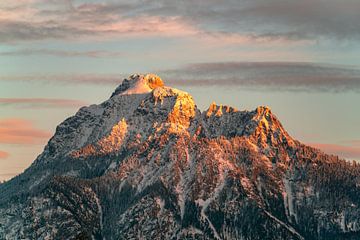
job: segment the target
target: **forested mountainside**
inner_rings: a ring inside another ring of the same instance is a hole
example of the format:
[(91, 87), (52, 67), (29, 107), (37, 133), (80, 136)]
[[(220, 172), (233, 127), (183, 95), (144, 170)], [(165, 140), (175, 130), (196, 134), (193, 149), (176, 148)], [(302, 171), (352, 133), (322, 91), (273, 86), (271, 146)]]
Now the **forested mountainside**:
[(253, 111), (240, 111), (228, 106), (212, 104), (206, 111), (200, 112), (190, 94), (166, 86), (156, 74), (143, 75), (134, 75), (124, 80), (108, 100), (100, 104), (82, 108), (73, 116), (61, 123), (41, 154), (25, 172), (7, 182), (0, 185), (0, 239), (277, 239), (360, 239), (360, 166), (323, 153), (319, 150), (306, 146), (291, 137), (268, 107), (259, 107)]

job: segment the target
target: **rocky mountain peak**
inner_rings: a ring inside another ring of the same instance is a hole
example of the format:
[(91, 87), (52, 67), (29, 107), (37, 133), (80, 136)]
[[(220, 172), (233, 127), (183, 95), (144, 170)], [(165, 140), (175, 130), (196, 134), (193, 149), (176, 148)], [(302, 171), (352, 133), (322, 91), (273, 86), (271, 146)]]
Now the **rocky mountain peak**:
[(134, 74), (127, 78), (123, 80), (122, 84), (117, 87), (112, 95), (112, 96), (120, 94), (126, 95), (124, 94), (139, 94), (148, 93), (155, 89), (155, 88), (164, 86), (164, 83), (160, 77), (154, 74), (149, 73), (151, 74)]
[(250, 239), (291, 240), (359, 239), (360, 233), (360, 166), (348, 163), (306, 146), (291, 138), (269, 107), (259, 107), (252, 111), (239, 111), (229, 106), (212, 103), (206, 111), (200, 112), (190, 94), (164, 85), (163, 81), (154, 74), (139, 75), (135, 74), (125, 79), (108, 100), (100, 104), (81, 108), (77, 113), (60, 124), (44, 151), (26, 171), (0, 186), (0, 239)]
[(168, 119), (167, 119), (170, 124), (169, 131), (173, 133), (178, 133), (186, 131), (189, 127), (191, 123), (191, 120), (195, 117), (197, 109), (194, 101), (192, 96), (187, 93), (173, 88), (163, 87), (159, 87), (152, 92), (156, 102), (163, 102), (164, 97), (173, 97), (174, 100), (172, 102), (171, 110), (168, 115)]
[(265, 149), (275, 148), (281, 146), (294, 146), (295, 143), (293, 139), (287, 132), (284, 128), (281, 123), (268, 106), (258, 106), (254, 112), (253, 120), (256, 124), (256, 126), (253, 130), (253, 134), (252, 138), (255, 143), (256, 141), (258, 145)]
[(218, 117), (221, 117), (224, 113), (228, 113), (237, 112), (237, 109), (226, 105), (216, 105), (216, 103), (214, 102), (212, 102), (209, 107), (207, 111), (206, 112), (206, 116), (208, 117), (212, 117), (210, 116), (214, 115)]

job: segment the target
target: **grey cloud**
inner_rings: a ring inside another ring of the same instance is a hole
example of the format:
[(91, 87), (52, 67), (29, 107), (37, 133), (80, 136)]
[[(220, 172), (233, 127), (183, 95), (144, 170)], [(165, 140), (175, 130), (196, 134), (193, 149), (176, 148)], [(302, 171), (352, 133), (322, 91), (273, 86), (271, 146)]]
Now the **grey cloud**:
[(360, 2), (353, 0), (346, 0), (342, 1), (330, 0), (326, 1), (320, 0), (285, 1), (284, 0), (274, 0), (270, 1), (255, 1), (253, 5), (239, 11), (239, 23), (247, 24), (251, 27), (259, 27), (262, 29), (261, 34), (270, 36), (274, 35), (304, 38), (329, 37), (339, 39), (358, 39), (360, 36)]
[(62, 99), (40, 98), (0, 98), (0, 106), (9, 106), (23, 108), (31, 108), (29, 109), (36, 108), (75, 108), (87, 105), (87, 103), (83, 101), (70, 99)]
[(133, 7), (132, 11), (138, 14), (161, 15), (172, 15), (181, 16), (196, 25), (200, 27), (206, 32), (223, 32), (244, 34), (256, 38), (285, 38), (293, 40), (296, 39), (313, 39), (321, 37), (340, 39), (358, 39), (360, 36), (360, 1), (356, 0), (345, 0), (341, 1), (335, 0), (253, 0), (240, 0), (217, 1), (213, 0), (193, 1), (186, 0), (182, 1), (150, 0), (145, 4), (142, 2), (138, 4), (137, 8)]
[[(360, 92), (360, 68), (344, 66), (295, 62), (291, 63), (283, 62), (214, 62), (212, 63), (200, 63), (192, 64), (174, 69), (154, 71), (162, 78), (168, 86), (183, 87), (181, 86), (196, 87), (216, 87), (229, 88), (238, 87), (253, 90), (286, 91), (327, 91), (336, 92), (353, 91)], [(121, 81), (132, 73), (123, 73), (119, 74), (75, 74), (53, 75), (0, 76), (0, 81), (22, 81), (26, 82), (39, 81), (48, 82), (54, 84), (66, 84), (105, 85), (114, 87), (122, 82)]]
[(103, 51), (98, 50), (92, 51), (76, 51), (64, 50), (44, 49), (21, 49), (17, 50), (1, 52), (0, 51), (0, 56), (24, 56), (43, 55), (47, 55), (61, 57), (80, 57), (101, 58), (105, 58), (118, 57), (123, 56), (123, 54), (119, 52)]
[[(115, 23), (119, 24), (123, 20), (130, 19), (135, 21), (140, 17), (148, 16), (171, 17), (178, 17), (183, 21), (199, 29), (198, 34), (210, 35), (219, 33), (226, 34), (238, 34), (256, 38), (264, 38), (273, 39), (284, 38), (292, 40), (311, 39), (320, 39), (359, 40), (360, 33), (360, 1), (356, 0), (264, 0), (233, 0), (221, 1), (209, 0), (191, 1), (187, 0), (181, 1), (150, 0), (144, 1), (131, 1), (123, 0), (114, 2), (90, 3), (76, 3), (69, 1), (45, 1), (29, 7), (37, 10), (35, 16), (36, 22), (29, 19), (5, 20), (0, 20), (0, 42), (24, 41), (46, 39), (54, 39), (59, 38), (63, 39), (99, 35), (113, 34), (115, 32), (100, 30), (105, 26), (110, 26)], [(131, 30), (126, 30), (120, 34), (132, 34)], [(148, 29), (144, 25), (144, 31), (151, 32), (152, 28)], [(20, 5), (14, 11), (22, 10)], [(140, 27), (133, 31), (141, 31)]]
[(0, 81), (8, 81), (31, 82), (45, 82), (53, 84), (66, 85), (75, 85), (79, 84), (92, 85), (104, 85), (115, 86), (123, 81), (124, 78), (128, 76), (128, 74), (118, 74), (120, 75), (112, 74), (38, 74), (34, 75), (0, 75)]
[(36, 23), (15, 21), (0, 21), (0, 42), (10, 43), (14, 42), (23, 41), (42, 40), (47, 39), (64, 39), (77, 37), (89, 35), (93, 32), (86, 30), (73, 28), (64, 26), (51, 21)]
[(350, 91), (360, 91), (360, 69), (347, 67), (343, 66), (307, 63), (258, 62), (225, 62), (223, 63), (201, 63), (189, 65), (182, 68), (164, 71), (161, 74), (168, 84), (172, 84), (178, 86), (193, 86), (222, 87), (226, 88), (233, 87), (239, 87), (260, 90), (297, 91), (331, 91), (335, 92)]
[[(25, 41), (43, 40), (50, 39), (75, 39), (81, 37), (105, 37), (115, 33), (127, 34), (132, 33), (132, 29), (120, 29), (120, 32), (111, 28), (112, 24), (118, 24), (123, 18), (123, 12), (130, 8), (128, 4), (114, 3), (105, 3), (100, 4), (90, 3), (79, 4), (75, 6), (71, 1), (41, 1), (33, 4), (19, 5), (10, 9), (0, 6), (0, 10), (3, 10), (11, 15), (18, 12), (17, 17), (5, 18), (0, 19), (0, 42), (9, 43)], [(27, 12), (31, 8), (33, 13), (31, 18), (22, 17), (23, 12)], [(152, 31), (143, 25), (143, 31)], [(137, 29), (139, 32), (141, 29)]]

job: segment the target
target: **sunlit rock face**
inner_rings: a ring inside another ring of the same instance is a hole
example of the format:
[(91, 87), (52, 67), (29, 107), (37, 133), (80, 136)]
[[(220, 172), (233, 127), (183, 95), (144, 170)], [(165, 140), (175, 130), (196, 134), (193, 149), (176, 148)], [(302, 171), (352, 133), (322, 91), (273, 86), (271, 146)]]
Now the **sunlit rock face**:
[(119, 150), (121, 147), (126, 135), (127, 131), (127, 124), (124, 118), (123, 119), (113, 126), (111, 132), (106, 136), (102, 138), (95, 143), (92, 143), (85, 146), (71, 153), (71, 156), (75, 158), (94, 156), (99, 156), (108, 154)]
[(136, 74), (132, 75), (128, 78), (124, 80), (122, 84), (117, 88), (115, 90), (112, 96), (119, 94), (137, 94), (148, 93), (155, 89), (155, 88), (164, 86), (162, 79), (158, 76), (154, 74), (148, 74), (144, 75), (140, 74)]
[(56, 133), (49, 141), (43, 152), (24, 173), (0, 186), (0, 239), (277, 239), (360, 239), (360, 167), (306, 146), (291, 138), (269, 107), (259, 107), (253, 111), (241, 111), (229, 106), (212, 104), (204, 113), (199, 110), (190, 94), (164, 85), (163, 81), (154, 74), (141, 75), (135, 74), (124, 80), (107, 101), (100, 104), (81, 108), (74, 116), (67, 119), (57, 127)]

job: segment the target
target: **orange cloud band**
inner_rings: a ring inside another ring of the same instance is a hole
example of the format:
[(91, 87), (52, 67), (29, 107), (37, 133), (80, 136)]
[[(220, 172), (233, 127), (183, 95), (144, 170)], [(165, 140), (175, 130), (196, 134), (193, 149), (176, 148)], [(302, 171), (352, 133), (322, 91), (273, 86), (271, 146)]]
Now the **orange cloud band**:
[(4, 159), (8, 157), (9, 155), (9, 153), (2, 151), (0, 151), (0, 159)]
[(34, 107), (32, 108), (47, 107), (78, 107), (83, 106), (87, 104), (86, 102), (78, 100), (66, 99), (59, 99), (39, 98), (0, 98), (0, 105), (7, 105), (25, 107)]
[(360, 160), (360, 147), (352, 146), (348, 146), (333, 144), (312, 143), (311, 143), (308, 144), (316, 148), (318, 148), (327, 153), (337, 155), (341, 157), (349, 159)]
[(0, 143), (11, 144), (41, 144), (52, 135), (49, 132), (39, 129), (33, 126), (32, 122), (22, 119), (2, 119), (0, 122)]

